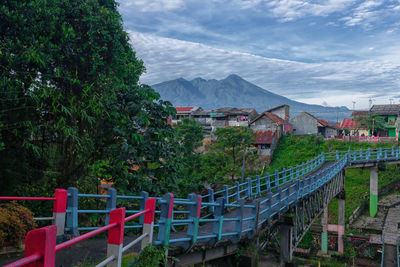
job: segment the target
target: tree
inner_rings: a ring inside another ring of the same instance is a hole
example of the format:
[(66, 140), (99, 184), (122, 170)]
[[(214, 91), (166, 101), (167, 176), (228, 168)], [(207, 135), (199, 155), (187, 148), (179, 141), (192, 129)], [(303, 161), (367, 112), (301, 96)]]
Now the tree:
[[(1, 139), (0, 164), (1, 174), (0, 191), (9, 193), (16, 190), (16, 185), (47, 184), (64, 187), (70, 186), (89, 174), (91, 167), (100, 161), (106, 163), (106, 167), (117, 183), (124, 177), (125, 188), (132, 190), (144, 187), (138, 184), (145, 178), (148, 185), (170, 184), (166, 181), (173, 178), (177, 162), (167, 160), (175, 158), (176, 146), (172, 141), (173, 129), (165, 122), (175, 112), (170, 103), (160, 100), (160, 96), (150, 87), (139, 83), (139, 77), (145, 70), (142, 61), (137, 58), (122, 27), (122, 21), (115, 0), (57, 1), (35, 0), (30, 1), (6, 0), (0, 6), (1, 28), (0, 45), (0, 84), (1, 90), (0, 113), (0, 135)], [(136, 171), (132, 171), (132, 166), (140, 166)]]
[(182, 149), (184, 156), (188, 156), (194, 153), (195, 149), (201, 146), (204, 137), (203, 130), (200, 124), (196, 121), (188, 118), (185, 118), (178, 122), (175, 128), (178, 140), (182, 146)]
[(356, 116), (353, 120), (357, 123), (357, 127), (356, 131), (357, 131), (362, 128), (368, 129), (372, 134), (375, 134), (371, 131), (382, 130), (386, 129), (385, 128), (385, 122), (383, 118), (377, 114), (372, 113), (368, 113), (368, 115)]
[(234, 176), (239, 174), (242, 164), (242, 159), (245, 148), (249, 146), (254, 143), (255, 139), (255, 134), (250, 128), (246, 127), (227, 127), (223, 128), (217, 128), (215, 135), (217, 136), (217, 140), (212, 149), (222, 151), (226, 154), (227, 158), (227, 162), (226, 166), (229, 170), (228, 172), (232, 179), (232, 180), (236, 177)]

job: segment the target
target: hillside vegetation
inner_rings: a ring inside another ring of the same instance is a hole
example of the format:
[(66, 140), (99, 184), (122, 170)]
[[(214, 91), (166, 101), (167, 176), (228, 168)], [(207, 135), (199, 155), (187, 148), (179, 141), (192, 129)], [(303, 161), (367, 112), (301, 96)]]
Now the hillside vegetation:
[[(311, 159), (322, 152), (329, 152), (350, 150), (382, 148), (394, 146), (398, 146), (398, 144), (378, 143), (373, 144), (369, 143), (346, 142), (335, 140), (331, 140), (327, 141), (314, 135), (297, 137), (292, 136), (285, 136), (281, 138), (278, 148), (274, 151), (274, 158), (268, 170), (271, 174), (272, 170), (285, 168), (296, 165)], [(346, 169), (345, 186), (346, 195), (345, 214), (346, 220), (350, 216), (355, 209), (362, 203), (364, 196), (369, 194), (369, 179), (370, 171), (367, 169), (359, 169)], [(379, 171), (379, 187), (385, 186), (395, 181), (400, 180), (400, 166), (384, 164)], [(337, 200), (333, 199), (329, 206), (329, 223), (337, 223)]]

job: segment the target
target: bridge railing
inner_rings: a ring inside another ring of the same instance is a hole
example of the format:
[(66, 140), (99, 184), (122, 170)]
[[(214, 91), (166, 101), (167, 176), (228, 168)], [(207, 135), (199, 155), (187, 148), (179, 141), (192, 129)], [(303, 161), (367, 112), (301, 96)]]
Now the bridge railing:
[[(107, 195), (87, 194), (80, 194), (77, 189), (70, 187), (68, 191), (67, 221), (65, 230), (70, 232), (74, 236), (79, 235), (79, 231), (88, 231), (97, 229), (101, 226), (79, 226), (79, 217), (90, 214), (97, 214), (105, 216), (105, 224), (108, 223), (110, 211), (120, 206), (130, 203), (126, 210), (127, 214), (135, 213), (142, 209), (145, 201), (150, 195), (146, 192), (142, 192), (140, 196), (118, 195), (114, 188), (109, 188)], [(325, 155), (322, 153), (316, 157), (302, 164), (279, 171), (275, 171), (272, 175), (268, 173), (263, 177), (256, 176), (255, 179), (248, 178), (242, 183), (236, 182), (234, 186), (223, 185), (221, 190), (215, 192), (211, 189), (208, 190), (208, 194), (202, 196), (203, 202), (215, 203), (216, 199), (223, 197), (226, 204), (231, 204), (238, 203), (238, 199), (251, 199), (266, 193), (270, 190), (274, 191), (288, 183), (290, 183), (308, 174), (321, 166), (325, 161)], [(187, 220), (189, 213), (187, 205), (189, 199), (175, 199), (174, 204), (176, 207), (173, 211), (173, 216), (178, 217), (172, 221), (171, 226), (175, 226), (190, 225)], [(89, 199), (99, 199), (98, 204), (104, 208), (88, 209), (79, 209), (79, 203)], [(201, 205), (201, 213), (203, 218), (207, 218), (214, 215), (215, 205)], [(156, 221), (155, 228), (159, 227), (160, 216), (161, 212), (160, 208), (156, 209)], [(138, 224), (126, 225), (126, 228), (135, 229), (141, 227), (142, 218)], [(163, 198), (157, 196), (157, 207), (162, 205)]]
[[(25, 258), (19, 260), (5, 266), (9, 267), (24, 266), (33, 263), (39, 263), (34, 266), (42, 266), (46, 267), (55, 266), (55, 256), (56, 252), (76, 244), (90, 238), (100, 234), (104, 232), (108, 232), (107, 258), (97, 265), (99, 267), (114, 262), (114, 266), (121, 267), (122, 254), (136, 244), (141, 242), (141, 249), (145, 248), (148, 244), (152, 242), (153, 236), (153, 229), (156, 198), (151, 198), (146, 201), (145, 209), (125, 218), (126, 211), (124, 207), (112, 210), (109, 219), (109, 224), (57, 245), (56, 246), (57, 226), (49, 226), (33, 230), (28, 233), (25, 240)], [(140, 216), (144, 216), (143, 229), (143, 233), (137, 238), (123, 247), (124, 233), (124, 224)]]
[(389, 148), (369, 149), (352, 150), (344, 151), (329, 152), (325, 154), (326, 161), (335, 161), (339, 159), (344, 156), (349, 158), (350, 162), (365, 161), (374, 161), (379, 160), (384, 161), (389, 159), (393, 160), (400, 159), (400, 147), (393, 147)]
[(64, 235), (65, 220), (67, 201), (67, 191), (63, 189), (56, 189), (53, 197), (24, 197), (2, 196), (1, 195), (0, 200), (28, 201), (53, 201), (53, 213), (52, 217), (35, 217), (34, 220), (41, 221), (52, 221), (52, 224), (57, 226), (57, 235)]

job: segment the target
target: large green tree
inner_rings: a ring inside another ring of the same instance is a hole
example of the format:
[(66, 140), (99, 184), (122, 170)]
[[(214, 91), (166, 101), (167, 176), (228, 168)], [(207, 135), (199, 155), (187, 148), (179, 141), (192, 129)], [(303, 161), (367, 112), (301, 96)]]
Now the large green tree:
[(16, 191), (17, 185), (44, 183), (64, 187), (71, 185), (89, 175), (91, 170), (100, 162), (110, 175), (127, 190), (139, 190), (148, 185), (158, 189), (160, 184), (172, 184), (167, 179), (175, 179), (173, 175), (177, 162), (173, 160), (177, 149), (172, 140), (173, 130), (165, 121), (174, 112), (170, 103), (159, 100), (159, 94), (149, 87), (139, 83), (139, 77), (145, 70), (142, 61), (137, 59), (126, 32), (122, 29), (122, 21), (115, 0), (82, 0), (78, 1), (62, 0), (57, 1), (35, 0), (28, 1), (6, 0), (0, 4), (1, 31), (0, 42), (0, 86), (1, 90), (0, 115), (0, 133), (2, 148), (0, 152), (0, 190), (4, 192)]
[(217, 128), (215, 132), (217, 139), (213, 147), (214, 151), (221, 151), (225, 154), (226, 158), (226, 163), (225, 168), (227, 172), (231, 177), (233, 179), (240, 174), (242, 163), (243, 154), (246, 148), (250, 147), (254, 143), (255, 139), (255, 134), (250, 128), (246, 127), (227, 127), (223, 128)]

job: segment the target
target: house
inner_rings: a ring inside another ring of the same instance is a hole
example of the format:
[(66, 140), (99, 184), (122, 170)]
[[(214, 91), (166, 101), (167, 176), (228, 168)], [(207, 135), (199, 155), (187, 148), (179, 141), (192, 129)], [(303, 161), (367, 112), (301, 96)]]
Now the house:
[(254, 109), (250, 108), (238, 108), (226, 107), (212, 110), (210, 114), (211, 122), (211, 130), (215, 132), (216, 128), (231, 126), (243, 126), (248, 127), (250, 121), (258, 115), (258, 114)]
[(293, 134), (298, 135), (315, 134), (323, 136), (325, 138), (338, 135), (338, 129), (331, 123), (323, 119), (319, 119), (307, 112), (302, 112), (297, 116), (289, 121), (293, 126)]
[(191, 113), (191, 118), (196, 121), (202, 126), (205, 133), (207, 138), (208, 136), (211, 131), (211, 123), (212, 119), (210, 115), (212, 111), (210, 110), (196, 110)]
[(255, 147), (256, 147), (260, 156), (272, 156), (275, 148), (277, 144), (276, 132), (274, 132), (270, 130), (265, 130), (267, 131), (255, 131), (256, 137), (255, 143)]
[(176, 123), (184, 118), (191, 118), (191, 114), (195, 111), (199, 111), (203, 109), (201, 107), (193, 106), (188, 106), (186, 107), (176, 107), (176, 116), (172, 117), (172, 122), (173, 124)]
[(288, 105), (284, 104), (270, 109), (265, 111), (274, 114), (281, 118), (287, 122), (289, 121), (290, 117), (290, 107)]
[(387, 137), (396, 137), (396, 126), (395, 122), (400, 120), (400, 104), (390, 104), (386, 105), (373, 105), (370, 110), (371, 113), (376, 114), (384, 118), (385, 124), (385, 129), (382, 131), (378, 131), (378, 136)]
[(256, 146), (258, 150), (260, 155), (267, 156), (272, 155), (273, 151), (278, 143), (281, 136), (285, 133), (292, 130), (292, 128), (290, 124), (281, 117), (286, 118), (285, 117), (284, 113), (282, 117), (272, 113), (266, 111), (262, 113), (249, 123), (249, 127), (255, 132), (257, 136), (256, 141)]
[(355, 121), (349, 118), (345, 118), (340, 124), (340, 128), (344, 129), (348, 131), (350, 136), (368, 136), (369, 134), (369, 130), (364, 127), (362, 127)]

